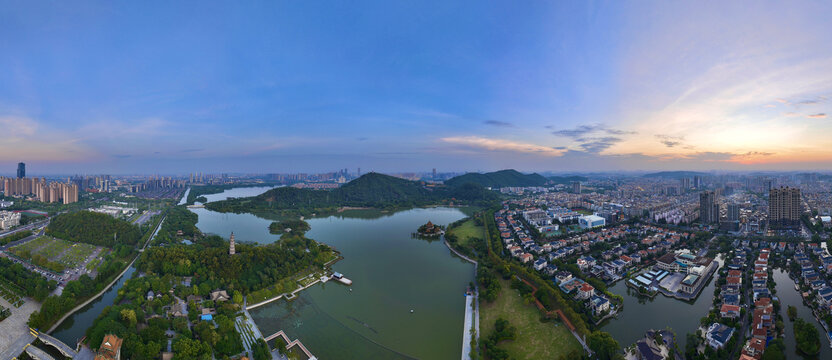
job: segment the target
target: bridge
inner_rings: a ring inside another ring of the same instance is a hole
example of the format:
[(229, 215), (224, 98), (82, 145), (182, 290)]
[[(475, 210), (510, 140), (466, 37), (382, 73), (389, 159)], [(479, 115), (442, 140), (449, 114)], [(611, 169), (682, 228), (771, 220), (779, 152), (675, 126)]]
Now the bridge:
[(32, 345), (28, 345), (25, 349), (26, 354), (27, 354), (32, 358), (36, 360), (55, 360), (53, 357), (41, 349)]
[(70, 358), (74, 358), (77, 354), (75, 350), (57, 339), (45, 333), (38, 333), (37, 336), (44, 344), (50, 345), (54, 347), (59, 351), (66, 357)]
[(282, 329), (280, 331), (270, 336), (265, 338), (265, 341), (268, 342), (277, 338), (282, 337), (287, 344), (285, 348), (288, 350), (289, 349), (297, 345), (305, 354), (309, 360), (317, 360), (317, 358), (311, 354), (307, 348), (297, 339), (291, 342)]
[(190, 208), (203, 208), (205, 207), (204, 204), (195, 204), (193, 205), (188, 205), (185, 207)]

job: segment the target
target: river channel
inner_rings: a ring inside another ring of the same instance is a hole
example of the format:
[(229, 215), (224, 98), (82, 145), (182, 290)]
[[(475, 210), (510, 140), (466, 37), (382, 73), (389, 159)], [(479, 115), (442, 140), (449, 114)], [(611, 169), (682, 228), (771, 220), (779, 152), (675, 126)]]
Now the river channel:
[[(701, 318), (706, 316), (712, 304), (715, 282), (713, 277), (693, 302), (689, 302), (666, 297), (660, 294), (652, 299), (638, 296), (637, 292), (626, 286), (625, 280), (620, 281), (609, 289), (612, 293), (620, 295), (624, 298), (624, 307), (622, 312), (602, 326), (601, 330), (608, 332), (617, 340), (622, 347), (629, 346), (644, 337), (646, 330), (671, 328), (676, 334), (680, 351), (684, 351), (686, 343), (686, 334), (696, 332)], [(715, 260), (722, 266), (722, 255), (718, 255)]]

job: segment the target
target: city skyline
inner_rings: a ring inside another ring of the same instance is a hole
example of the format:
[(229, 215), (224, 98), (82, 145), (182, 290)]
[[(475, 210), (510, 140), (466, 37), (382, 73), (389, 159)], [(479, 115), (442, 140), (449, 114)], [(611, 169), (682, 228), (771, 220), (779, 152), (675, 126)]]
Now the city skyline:
[(363, 7), (306, 2), (295, 4), (246, 4), (231, 10), (215, 5), (162, 4), (150, 9), (137, 4), (54, 5), (14, 4), (0, 16), (0, 39), (7, 50), (0, 57), (0, 102), (0, 168), (12, 170), (17, 162), (26, 162), (33, 174), (58, 173), (316, 172), (346, 167), (387, 172), (414, 171), (486, 171), (509, 168), (525, 171), (580, 172), (682, 170), (832, 170), (830, 99), (832, 95), (832, 48), (822, 46), (832, 26), (822, 18), (832, 7), (829, 3), (701, 4), (663, 3), (639, 4), (383, 4)]

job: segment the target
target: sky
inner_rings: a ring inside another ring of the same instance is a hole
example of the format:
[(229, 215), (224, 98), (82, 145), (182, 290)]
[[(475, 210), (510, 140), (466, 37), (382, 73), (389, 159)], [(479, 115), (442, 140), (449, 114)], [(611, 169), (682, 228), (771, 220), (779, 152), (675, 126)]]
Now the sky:
[(244, 172), (271, 173), (320, 172), (343, 168), (382, 171), (483, 171), (510, 168), (526, 171), (567, 172), (681, 170), (832, 170), (832, 21), (832, 2), (816, 1), (607, 1), (431, 1), (347, 2), (325, 1), (244, 2), (168, 1), (116, 2), (0, 1), (0, 173), (14, 173), (17, 161), (26, 162), (29, 174)]

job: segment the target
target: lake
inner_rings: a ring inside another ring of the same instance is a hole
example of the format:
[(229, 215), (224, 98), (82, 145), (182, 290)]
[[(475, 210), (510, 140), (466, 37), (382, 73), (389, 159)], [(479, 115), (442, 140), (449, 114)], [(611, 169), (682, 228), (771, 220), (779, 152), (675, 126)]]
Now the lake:
[(429, 220), (437, 224), (448, 224), (466, 216), (461, 210), (453, 208), (409, 209), (385, 216), (356, 218), (337, 216), (307, 220), (312, 227), (307, 236), (338, 249), (345, 258), (332, 267), (353, 281), (352, 289), (334, 282), (314, 286), (302, 292), (296, 300), (275, 302), (252, 310), (251, 314), (265, 336), (284, 330), (291, 339), (299, 339), (318, 358), (359, 359), (400, 359), (413, 358), (436, 359), (455, 358), (461, 356), (465, 300), (462, 292), (474, 278), (473, 265), (453, 256), (441, 241), (429, 241), (411, 238), (411, 233)]

